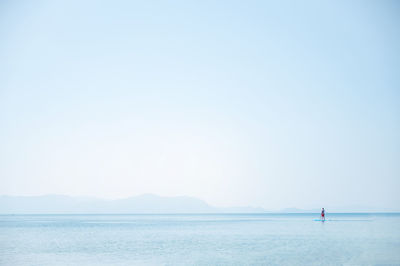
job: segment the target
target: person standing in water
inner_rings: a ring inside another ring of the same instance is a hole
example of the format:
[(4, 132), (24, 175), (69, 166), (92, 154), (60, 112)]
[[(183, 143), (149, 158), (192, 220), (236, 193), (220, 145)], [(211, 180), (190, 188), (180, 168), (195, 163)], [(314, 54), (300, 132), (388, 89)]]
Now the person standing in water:
[(321, 220), (325, 221), (325, 212), (324, 208), (322, 208), (321, 215)]

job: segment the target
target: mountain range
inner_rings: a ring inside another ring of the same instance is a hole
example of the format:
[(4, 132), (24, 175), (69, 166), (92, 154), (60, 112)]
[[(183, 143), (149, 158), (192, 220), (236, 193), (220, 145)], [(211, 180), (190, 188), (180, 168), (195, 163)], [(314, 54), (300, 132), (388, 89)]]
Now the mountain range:
[(150, 194), (144, 194), (137, 196), (114, 200), (110, 200), (87, 197), (74, 197), (62, 195), (24, 196), (0, 196), (0, 213), (5, 214), (31, 214), (82, 213), (88, 214), (93, 213), (108, 213), (112, 214), (121, 213), (121, 214), (128, 213), (255, 213), (266, 212), (263, 208), (243, 207), (220, 208), (214, 207), (199, 199), (185, 196), (170, 197), (166, 197)]
[[(89, 197), (77, 197), (62, 195), (22, 196), (18, 196), (0, 195), (0, 214), (142, 214), (148, 214), (152, 213), (156, 214), (165, 213), (271, 213), (271, 211), (258, 207), (214, 207), (202, 200), (192, 197), (185, 196), (167, 197), (150, 194), (142, 194), (144, 195), (135, 196), (121, 199), (111, 200)], [(331, 212), (399, 212), (399, 210), (358, 206), (341, 207), (325, 206)], [(319, 213), (321, 209), (317, 208), (307, 210), (295, 208), (287, 208), (273, 211), (275, 213)]]

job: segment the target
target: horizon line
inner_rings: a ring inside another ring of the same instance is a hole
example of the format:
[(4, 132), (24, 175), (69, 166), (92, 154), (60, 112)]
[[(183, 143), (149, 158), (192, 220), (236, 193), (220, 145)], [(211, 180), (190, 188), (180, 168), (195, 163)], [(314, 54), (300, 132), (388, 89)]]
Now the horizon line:
[[(78, 195), (57, 194), (53, 193), (46, 193), (48, 194), (30, 195), (20, 195), (0, 194), (0, 197), (18, 197), (22, 198), (27, 197), (36, 197), (57, 196), (73, 198), (89, 198), (98, 200), (113, 201), (121, 200), (148, 195), (157, 197), (162, 198), (181, 198), (186, 197), (202, 201), (210, 207), (218, 209), (243, 208), (256, 209), (261, 209), (264, 211), (254, 212), (232, 212), (232, 214), (239, 214), (243, 213), (252, 214), (250, 213), (256, 214), (271, 213), (269, 214), (278, 213), (282, 214), (284, 213), (288, 214), (315, 213), (319, 212), (320, 207), (305, 208), (291, 207), (285, 207), (268, 209), (268, 208), (258, 206), (256, 207), (251, 205), (231, 206), (217, 206), (209, 204), (207, 201), (197, 197), (185, 195), (167, 196), (160, 195), (153, 193), (144, 193), (128, 196), (116, 198), (108, 198), (96, 196)], [(331, 213), (400, 213), (400, 210), (386, 210), (382, 208), (363, 206), (335, 207), (327, 207), (330, 209), (344, 209), (348, 208), (354, 210), (348, 211), (340, 211), (328, 212)], [(144, 213), (131, 213), (134, 214), (151, 214), (146, 212)], [(190, 212), (185, 212), (183, 213), (175, 213), (178, 214), (190, 214)], [(97, 213), (100, 214), (113, 214), (111, 213)], [(231, 212), (221, 212), (227, 214)], [(197, 214), (202, 214), (198, 212), (194, 212)], [(173, 213), (164, 213), (167, 214), (175, 214)], [(219, 212), (211, 212), (216, 214)], [(13, 214), (11, 213), (4, 213), (7, 214)], [(202, 213), (205, 214), (211, 214), (209, 213)]]

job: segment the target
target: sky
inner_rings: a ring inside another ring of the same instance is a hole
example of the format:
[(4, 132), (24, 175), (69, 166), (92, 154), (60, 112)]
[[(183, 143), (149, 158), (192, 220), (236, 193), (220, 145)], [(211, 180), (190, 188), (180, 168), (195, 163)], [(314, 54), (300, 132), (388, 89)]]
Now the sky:
[(304, 208), (364, 206), (400, 210), (400, 57), (400, 5), (398, 1), (77, 1), (21, 1), (0, 2), (0, 194), (13, 195), (59, 194), (111, 198), (121, 198), (147, 193), (169, 196), (187, 195), (199, 198), (215, 206), (255, 206), (271, 209), (291, 207)]

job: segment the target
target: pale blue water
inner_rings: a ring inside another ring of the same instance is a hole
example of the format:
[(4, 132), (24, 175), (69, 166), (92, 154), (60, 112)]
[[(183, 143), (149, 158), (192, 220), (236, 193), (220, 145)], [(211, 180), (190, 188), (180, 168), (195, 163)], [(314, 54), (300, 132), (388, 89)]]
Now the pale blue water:
[(0, 215), (0, 265), (7, 265), (230, 265), (400, 265), (400, 214), (328, 214), (327, 222), (312, 221), (320, 217), (314, 214), (250, 214), (246, 215), (230, 214), (222, 215)]

